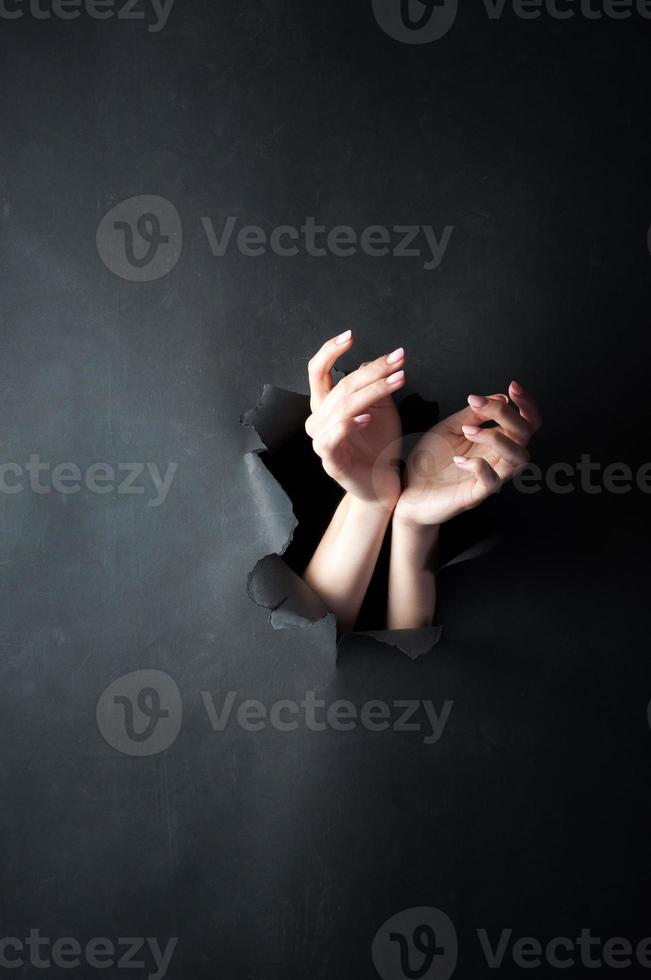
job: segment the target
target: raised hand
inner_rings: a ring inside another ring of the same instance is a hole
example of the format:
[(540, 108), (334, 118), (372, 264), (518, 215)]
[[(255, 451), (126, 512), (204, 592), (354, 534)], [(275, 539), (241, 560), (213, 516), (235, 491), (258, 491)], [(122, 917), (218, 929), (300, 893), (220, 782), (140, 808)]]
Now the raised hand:
[[(394, 519), (415, 525), (440, 525), (461, 512), (475, 507), (502, 487), (530, 459), (526, 448), (532, 436), (542, 425), (541, 415), (533, 398), (519, 383), (512, 381), (509, 387), (509, 395), (469, 396), (468, 407), (442, 421), (419, 440), (407, 460), (404, 489), (396, 507)], [(489, 428), (481, 427), (487, 422), (497, 423)]]
[(306, 431), (313, 441), (313, 448), (322, 460), (325, 471), (345, 490), (359, 500), (393, 510), (401, 491), (400, 477), (396, 458), (399, 454), (401, 423), (392, 395), (405, 384), (405, 356), (402, 348), (361, 366), (334, 385), (331, 371), (339, 357), (352, 348), (353, 338), (350, 330), (325, 343), (308, 364), (311, 414), (305, 424)]
[[(408, 457), (405, 476), (405, 486), (394, 512), (392, 534), (387, 617), (389, 629), (414, 629), (431, 625), (436, 607), (435, 553), (437, 549), (440, 525), (461, 512), (475, 507), (502, 487), (528, 460), (527, 443), (541, 425), (541, 418), (534, 399), (514, 380), (509, 387), (509, 395), (469, 396), (468, 407), (444, 420), (422, 437)], [(488, 428), (481, 427), (488, 422), (496, 423)]]
[(374, 570), (385, 534), (401, 489), (397, 458), (400, 454), (401, 423), (392, 395), (405, 384), (404, 352), (401, 348), (359, 368), (335, 385), (330, 372), (338, 358), (352, 347), (353, 340), (351, 330), (325, 343), (309, 364), (311, 414), (305, 426), (327, 473), (346, 491), (303, 575), (304, 580), (336, 615), (339, 627), (345, 630), (353, 627)]

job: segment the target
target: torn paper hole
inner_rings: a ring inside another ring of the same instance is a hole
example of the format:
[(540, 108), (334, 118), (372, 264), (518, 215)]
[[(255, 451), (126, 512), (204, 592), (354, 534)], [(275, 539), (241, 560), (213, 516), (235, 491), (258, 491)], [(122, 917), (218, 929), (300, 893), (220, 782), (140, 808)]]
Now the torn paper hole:
[[(303, 580), (297, 570), (306, 566), (336, 507), (341, 491), (324, 473), (304, 430), (304, 423), (309, 414), (309, 397), (265, 384), (259, 403), (242, 417), (241, 422), (255, 431), (261, 445), (246, 454), (247, 473), (258, 519), (257, 534), (262, 552), (247, 581), (247, 591), (253, 602), (270, 611), (269, 620), (274, 629), (304, 628), (325, 620), (331, 628), (333, 654), (337, 647), (336, 617)], [(419, 630), (377, 630), (360, 627), (357, 631), (343, 635), (338, 642), (340, 650), (350, 650), (358, 637), (398, 650), (415, 660), (430, 651), (438, 642), (442, 633), (441, 625)], [(399, 405), (405, 431), (421, 431), (437, 422), (437, 407), (412, 394)], [(484, 538), (454, 551), (442, 568), (484, 555), (493, 546), (494, 538)]]

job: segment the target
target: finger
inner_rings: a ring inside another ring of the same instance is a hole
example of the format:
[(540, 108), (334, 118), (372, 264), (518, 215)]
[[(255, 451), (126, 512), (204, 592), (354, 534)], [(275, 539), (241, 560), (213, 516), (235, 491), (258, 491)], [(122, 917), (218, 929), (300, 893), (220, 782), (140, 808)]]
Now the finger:
[(338, 336), (327, 341), (311, 359), (308, 363), (308, 373), (310, 388), (310, 405), (312, 412), (316, 411), (333, 386), (331, 371), (338, 358), (352, 347), (352, 330), (348, 330)]
[[(313, 440), (317, 438), (317, 434), (319, 430), (318, 421), (318, 416), (310, 415), (305, 423), (305, 430), (307, 433)], [(359, 415), (352, 420), (355, 424), (356, 428), (361, 429), (365, 428), (372, 420), (372, 416), (368, 413), (364, 413)]]
[(375, 360), (361, 365), (357, 370), (348, 375), (337, 384), (333, 390), (331, 401), (335, 402), (348, 397), (375, 382), (390, 376), (402, 368), (405, 362), (405, 355), (404, 348), (400, 347), (391, 353)]
[(490, 428), (486, 429), (471, 425), (464, 425), (462, 428), (465, 436), (471, 442), (485, 447), (493, 452), (497, 456), (506, 461), (510, 466), (515, 467), (525, 465), (529, 460), (529, 454), (525, 448), (516, 442), (510, 439), (498, 428)]
[(516, 381), (512, 381), (509, 389), (509, 393), (512, 400), (517, 406), (522, 416), (528, 423), (533, 433), (536, 432), (542, 427), (542, 417), (538, 407), (534, 399), (526, 389)]
[(468, 400), (469, 405), (483, 421), (496, 421), (510, 437), (522, 445), (526, 445), (532, 435), (532, 431), (526, 420), (511, 406), (500, 400), (477, 395), (469, 395)]
[(403, 387), (406, 380), (405, 370), (399, 370), (366, 386), (359, 390), (339, 398), (333, 410), (339, 418), (353, 418), (367, 412), (375, 404)]
[[(461, 410), (448, 417), (446, 421), (454, 432), (460, 433), (464, 424), (476, 424), (485, 420), (477, 414), (473, 408), (468, 405)], [(508, 404), (508, 397), (504, 394), (495, 394), (487, 397), (490, 399), (498, 400)]]
[(460, 469), (471, 474), (475, 479), (477, 487), (482, 497), (495, 493), (501, 487), (501, 481), (499, 476), (486, 460), (481, 457), (476, 457), (454, 456), (453, 460), (455, 464)]

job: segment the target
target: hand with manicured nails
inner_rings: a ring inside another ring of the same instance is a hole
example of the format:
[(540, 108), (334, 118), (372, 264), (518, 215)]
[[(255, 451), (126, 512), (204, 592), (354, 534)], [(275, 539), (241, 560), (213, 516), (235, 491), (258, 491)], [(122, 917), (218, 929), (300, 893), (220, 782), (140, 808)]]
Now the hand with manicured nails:
[[(469, 396), (467, 408), (442, 421), (419, 440), (407, 460), (405, 486), (394, 512), (392, 533), (387, 613), (387, 624), (390, 629), (418, 629), (432, 624), (436, 606), (435, 552), (438, 544), (439, 526), (461, 512), (477, 506), (506, 482), (528, 461), (527, 443), (541, 425), (541, 417), (534, 400), (515, 380), (509, 387), (509, 395)], [(487, 422), (497, 423), (489, 428), (481, 428)]]
[(327, 473), (346, 491), (302, 577), (336, 615), (341, 629), (353, 628), (376, 563), (386, 530), (393, 514), (387, 617), (389, 629), (416, 629), (431, 624), (436, 604), (436, 580), (433, 560), (440, 524), (477, 505), (501, 487), (528, 461), (527, 443), (542, 423), (533, 398), (515, 381), (509, 386), (509, 395), (469, 396), (467, 408), (446, 419), (422, 436), (407, 460), (403, 491), (396, 461), (401, 438), (401, 423), (392, 395), (405, 384), (405, 356), (402, 348), (364, 365), (334, 385), (331, 371), (340, 356), (351, 349), (353, 341), (351, 330), (327, 342), (309, 363), (311, 413), (305, 427)]
[[(405, 486), (394, 513), (394, 521), (419, 526), (440, 525), (461, 512), (476, 507), (489, 496), (497, 491), (527, 463), (529, 456), (526, 448), (532, 436), (541, 426), (542, 420), (534, 399), (521, 385), (513, 381), (509, 388), (509, 396), (500, 394), (489, 396), (469, 395), (468, 407), (442, 421), (420, 439), (408, 458), (405, 475)], [(489, 428), (481, 428), (487, 422), (497, 423)]]
[(353, 342), (351, 330), (325, 343), (309, 364), (311, 412), (305, 427), (327, 473), (346, 491), (303, 574), (303, 579), (335, 614), (341, 629), (353, 628), (375, 567), (383, 540), (401, 489), (400, 477), (396, 459), (401, 436), (401, 422), (391, 394), (404, 386), (404, 352), (402, 348), (361, 367), (334, 385), (331, 370), (339, 357), (351, 349)]
[(331, 371), (338, 358), (352, 348), (353, 338), (350, 330), (325, 343), (308, 364), (311, 414), (304, 425), (313, 442), (313, 448), (322, 460), (324, 469), (343, 489), (359, 500), (393, 510), (402, 489), (396, 461), (396, 447), (401, 437), (401, 423), (392, 395), (405, 384), (405, 356), (402, 348), (361, 366), (334, 385)]

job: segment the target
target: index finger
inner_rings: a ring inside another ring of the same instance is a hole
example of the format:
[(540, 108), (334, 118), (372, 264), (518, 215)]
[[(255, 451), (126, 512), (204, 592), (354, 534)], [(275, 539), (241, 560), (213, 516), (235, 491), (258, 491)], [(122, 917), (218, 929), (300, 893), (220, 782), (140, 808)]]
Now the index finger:
[(331, 371), (338, 358), (352, 347), (352, 331), (348, 330), (338, 336), (327, 341), (311, 359), (308, 363), (308, 372), (310, 391), (310, 406), (313, 413), (317, 410), (333, 386)]
[(405, 364), (405, 353), (404, 348), (400, 347), (391, 353), (378, 358), (373, 361), (364, 363), (357, 369), (338, 382), (333, 391), (329, 401), (333, 405), (353, 396), (364, 389), (381, 379), (394, 374)]

